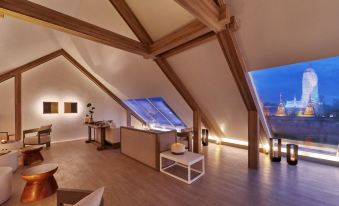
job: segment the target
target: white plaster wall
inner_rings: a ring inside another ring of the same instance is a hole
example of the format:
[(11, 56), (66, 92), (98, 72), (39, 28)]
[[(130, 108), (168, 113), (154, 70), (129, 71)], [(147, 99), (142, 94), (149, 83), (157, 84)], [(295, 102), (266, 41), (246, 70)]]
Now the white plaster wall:
[(0, 131), (3, 132), (8, 132), (13, 134), (15, 131), (15, 109), (14, 105), (15, 101), (15, 96), (14, 91), (15, 93), (14, 84), (14, 78), (5, 81), (1, 83), (0, 84)]
[[(70, 63), (62, 57), (57, 58), (23, 74), (22, 83), (23, 91), (22, 96), (23, 108), (22, 106), (23, 118), (23, 129), (28, 129), (38, 127), (47, 124), (53, 124), (52, 141), (60, 141), (73, 139), (87, 137), (87, 128), (83, 124), (83, 120), (86, 113), (86, 103), (91, 102), (96, 108), (94, 116), (94, 120), (114, 120), (117, 126), (126, 125), (126, 111), (93, 83)], [(59, 114), (43, 114), (43, 101), (54, 101), (59, 102)], [(78, 113), (74, 114), (64, 114), (64, 101), (78, 102)]]

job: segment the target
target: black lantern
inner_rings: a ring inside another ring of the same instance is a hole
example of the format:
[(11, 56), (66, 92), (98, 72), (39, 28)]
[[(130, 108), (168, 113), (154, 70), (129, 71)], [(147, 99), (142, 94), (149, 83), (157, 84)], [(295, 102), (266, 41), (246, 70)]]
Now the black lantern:
[(280, 162), (281, 160), (281, 138), (270, 138), (270, 157), (272, 162)]
[(297, 165), (298, 161), (298, 145), (292, 144), (287, 144), (286, 147), (287, 150), (286, 157), (288, 164), (293, 165)]
[(203, 146), (208, 146), (208, 138), (209, 134), (208, 133), (208, 129), (202, 129), (202, 142)]

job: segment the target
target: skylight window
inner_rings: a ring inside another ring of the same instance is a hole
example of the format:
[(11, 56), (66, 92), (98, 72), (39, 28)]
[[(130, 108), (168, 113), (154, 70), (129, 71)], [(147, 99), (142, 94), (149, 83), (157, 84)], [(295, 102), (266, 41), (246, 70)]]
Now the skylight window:
[(165, 101), (162, 97), (154, 97), (152, 98), (130, 99), (124, 101), (133, 111), (140, 115), (149, 126), (153, 129), (172, 130), (174, 129), (179, 130), (186, 127), (185, 123), (181, 120)]
[(339, 68), (339, 57), (333, 57), (319, 60), (276, 67), (250, 72), (251, 77), (256, 88), (259, 100), (261, 104), (266, 121), (273, 136), (284, 138), (285, 142), (292, 142), (301, 145), (305, 151), (313, 150), (319, 153), (335, 155), (338, 155), (339, 145), (339, 94), (338, 90)]

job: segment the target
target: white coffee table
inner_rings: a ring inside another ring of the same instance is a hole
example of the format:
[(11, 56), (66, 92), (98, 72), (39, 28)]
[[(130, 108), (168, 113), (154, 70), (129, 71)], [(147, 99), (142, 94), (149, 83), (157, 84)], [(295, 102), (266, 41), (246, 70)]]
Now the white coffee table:
[[(160, 153), (160, 171), (168, 175), (184, 182), (188, 184), (192, 183), (205, 174), (205, 168), (204, 155), (199, 154), (190, 152), (188, 151), (184, 153), (186, 154), (180, 155), (175, 155), (170, 152), (172, 151), (168, 151)], [(187, 168), (187, 170), (188, 174), (186, 179), (178, 176), (174, 174), (167, 171), (170, 168), (175, 166), (179, 166), (182, 167)], [(201, 170), (193, 169), (191, 166), (201, 161), (202, 162), (202, 166)], [(163, 159), (167, 159), (173, 161), (175, 162), (163, 168)], [(193, 171), (199, 174), (193, 178), (191, 176), (191, 172)]]

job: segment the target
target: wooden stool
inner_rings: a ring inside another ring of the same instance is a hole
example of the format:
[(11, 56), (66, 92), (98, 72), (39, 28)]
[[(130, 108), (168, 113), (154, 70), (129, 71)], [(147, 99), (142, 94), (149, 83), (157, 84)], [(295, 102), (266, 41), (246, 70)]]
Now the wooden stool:
[(24, 165), (31, 165), (35, 163), (43, 161), (44, 159), (40, 152), (43, 148), (43, 146), (31, 146), (20, 149), (23, 155), (23, 159)]
[(21, 196), (21, 202), (25, 203), (32, 202), (43, 199), (53, 194), (57, 191), (58, 187), (57, 183), (53, 175), (57, 170), (59, 165), (55, 164), (43, 164), (33, 167), (32, 167), (26, 170), (22, 173), (22, 178), (27, 181), (27, 182)]

